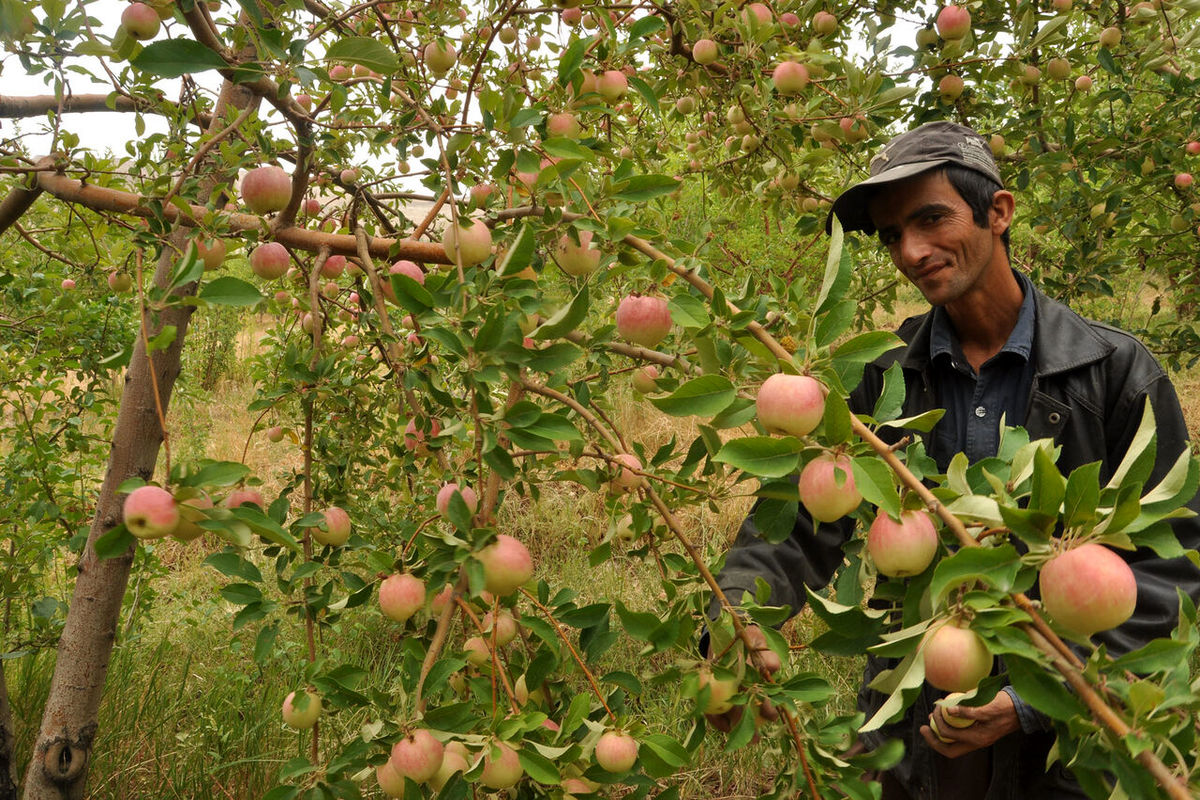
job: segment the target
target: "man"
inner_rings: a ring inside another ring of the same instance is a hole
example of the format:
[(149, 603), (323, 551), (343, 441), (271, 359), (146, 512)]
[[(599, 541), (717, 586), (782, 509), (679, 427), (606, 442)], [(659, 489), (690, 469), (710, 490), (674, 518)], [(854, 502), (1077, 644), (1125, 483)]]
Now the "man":
[[(1187, 433), (1176, 394), (1163, 370), (1136, 339), (1116, 329), (1084, 319), (1037, 291), (1028, 279), (1010, 268), (1008, 231), (1015, 209), (1014, 195), (1005, 190), (985, 139), (967, 127), (936, 121), (894, 138), (871, 162), (871, 176), (836, 198), (832, 210), (846, 230), (876, 232), (901, 274), (919, 289), (932, 307), (929, 313), (905, 321), (897, 332), (906, 344), (871, 365), (849, 402), (853, 411), (869, 412), (881, 390), (883, 370), (897, 362), (903, 368), (907, 393), (904, 416), (944, 407), (947, 413), (926, 438), (926, 449), (944, 471), (954, 453), (964, 452), (971, 462), (996, 454), (1001, 418), (1021, 423), (1034, 439), (1052, 437), (1061, 448), (1059, 466), (1065, 473), (1089, 462), (1102, 461), (1102, 485), (1121, 460), (1140, 421), (1145, 400), (1152, 402), (1158, 427), (1158, 458), (1148, 486), (1154, 486), (1187, 445)], [(1046, 757), (1055, 738), (1050, 725), (1008, 687), (982, 708), (960, 710), (976, 722), (963, 730), (937, 719), (944, 742), (935, 737), (928, 722), (940, 693), (927, 685), (902, 721), (863, 738), (870, 749), (895, 736), (907, 746), (903, 762), (882, 778), (884, 800), (1082, 798), (1086, 796), (1060, 763), (1046, 768)], [(772, 587), (772, 603), (801, 609), (805, 586), (824, 588), (842, 562), (841, 544), (853, 533), (850, 522), (814, 525), (802, 508), (791, 539), (774, 546), (760, 540), (751, 517), (745, 521), (718, 580), (736, 598), (762, 578)], [(1200, 599), (1200, 573), (1185, 559), (1161, 560), (1148, 550), (1123, 555), (1135, 571), (1139, 589), (1136, 614), (1119, 628), (1097, 636), (1114, 655), (1132, 650), (1154, 637), (1169, 635), (1177, 619), (1176, 585)], [(864, 687), (887, 664), (870, 658), (858, 704), (870, 716), (884, 697)], [(1191, 519), (1177, 522), (1175, 530), (1186, 549), (1200, 546), (1200, 523)]]

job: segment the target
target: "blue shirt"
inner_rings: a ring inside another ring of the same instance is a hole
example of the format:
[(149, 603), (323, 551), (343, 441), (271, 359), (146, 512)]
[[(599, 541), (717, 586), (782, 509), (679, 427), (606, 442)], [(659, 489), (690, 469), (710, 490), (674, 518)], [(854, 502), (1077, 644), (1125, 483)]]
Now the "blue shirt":
[(930, 368), (938, 404), (947, 411), (933, 430), (931, 455), (943, 469), (955, 453), (964, 452), (971, 463), (997, 454), (999, 446), (1000, 423), (1002, 416), (1008, 426), (1024, 425), (1034, 372), (1032, 352), (1036, 319), (1032, 287), (1028, 278), (1013, 270), (1024, 296), (1015, 326), (1004, 346), (975, 372), (963, 354), (954, 326), (944, 308), (933, 308), (930, 344)]

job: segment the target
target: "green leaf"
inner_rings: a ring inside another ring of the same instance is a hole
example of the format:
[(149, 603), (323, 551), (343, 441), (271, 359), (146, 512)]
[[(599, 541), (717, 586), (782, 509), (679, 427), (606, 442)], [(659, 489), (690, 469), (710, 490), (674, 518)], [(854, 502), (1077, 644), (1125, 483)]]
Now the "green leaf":
[(213, 553), (205, 559), (204, 563), (212, 567), (228, 577), (240, 578), (252, 582), (262, 582), (263, 578), (259, 569), (253, 564), (234, 552)]
[(1097, 461), (1079, 467), (1071, 472), (1067, 480), (1063, 509), (1064, 523), (1067, 527), (1077, 527), (1092, 522), (1096, 515), (1096, 509), (1099, 502), (1100, 487), (1098, 482), (1101, 463)]
[(585, 284), (573, 299), (570, 305), (562, 308), (534, 331), (531, 338), (539, 340), (557, 338), (573, 331), (586, 316), (589, 308), (589, 301), (588, 286)]
[(1031, 493), (1028, 508), (1057, 518), (1066, 492), (1066, 481), (1056, 465), (1044, 449), (1040, 448), (1034, 453)]
[(1166, 639), (1156, 639), (1143, 647), (1119, 657), (1112, 663), (1112, 669), (1127, 670), (1140, 675), (1175, 670), (1186, 659), (1192, 646), (1188, 643)]
[(419, 314), (433, 307), (434, 299), (430, 291), (410, 276), (402, 274), (391, 274), (387, 276), (397, 302), (406, 310), (415, 314)]
[(586, 48), (589, 40), (576, 37), (559, 56), (557, 79), (559, 86), (565, 87), (579, 73), (584, 57)]
[(796, 471), (803, 446), (801, 441), (793, 437), (746, 437), (729, 440), (713, 458), (716, 462), (728, 464), (747, 473), (764, 478), (777, 478), (786, 476)]
[(980, 581), (1001, 591), (1011, 591), (1022, 565), (1019, 555), (1013, 545), (1007, 544), (996, 548), (980, 547), (964, 548), (937, 563), (930, 586), (930, 594), (936, 603), (956, 588), (967, 582)]
[(871, 331), (855, 336), (838, 347), (833, 353), (834, 363), (867, 363), (901, 345), (902, 341), (895, 334), (888, 331)]
[(901, 501), (895, 486), (895, 480), (891, 471), (883, 461), (876, 457), (853, 457), (851, 464), (856, 486), (864, 499), (895, 517), (899, 517), (901, 512)]
[(534, 780), (539, 783), (549, 785), (556, 785), (562, 782), (562, 778), (554, 763), (530, 747), (523, 747), (518, 750), (519, 761), (526, 773)]
[(153, 42), (144, 47), (140, 53), (131, 60), (131, 65), (138, 70), (166, 78), (176, 78), (209, 70), (226, 68), (230, 65), (217, 53), (196, 41), (184, 39), (167, 39)]
[(736, 398), (736, 389), (728, 379), (719, 375), (706, 375), (685, 383), (669, 395), (650, 398), (650, 402), (660, 410), (672, 416), (689, 416), (693, 415), (710, 417), (724, 410)]
[(1056, 37), (1065, 27), (1070, 18), (1069, 14), (1060, 14), (1051, 19), (1042, 27), (1034, 38), (1030, 46), (1035, 47), (1041, 46)]
[(234, 583), (222, 587), (219, 592), (225, 600), (236, 605), (247, 605), (257, 602), (261, 602), (263, 598), (261, 590), (251, 584), (241, 583)]
[(496, 271), (500, 276), (505, 277), (517, 274), (530, 265), (536, 249), (537, 239), (534, 229), (526, 222), (522, 222), (520, 229), (516, 237), (510, 245), (502, 260), (496, 266)]
[(681, 183), (674, 178), (669, 176), (657, 174), (637, 175), (617, 184), (613, 195), (613, 199), (631, 202), (643, 202), (673, 192)]
[(830, 345), (849, 328), (853, 321), (858, 304), (855, 300), (843, 299), (832, 303), (830, 309), (818, 316), (814, 336), (817, 347), (826, 347)]
[(881, 422), (895, 419), (902, 409), (906, 391), (903, 372), (898, 361), (890, 365), (884, 374), (883, 387), (879, 397), (876, 402), (872, 415), (874, 419)]
[(628, 80), (629, 87), (640, 95), (654, 116), (657, 117), (661, 115), (658, 98), (654, 91), (646, 81), (636, 76), (631, 76)]
[(1005, 661), (1013, 688), (1022, 699), (1039, 711), (1055, 719), (1066, 722), (1079, 717), (1087, 718), (1090, 714), (1081, 703), (1050, 670), (1043, 666), (1017, 657), (1006, 657)]
[(848, 289), (851, 276), (849, 255), (843, 251), (844, 234), (840, 221), (835, 215), (832, 220), (830, 243), (822, 284), (818, 297), (816, 314), (820, 315), (844, 298)]
[(1155, 459), (1156, 426), (1152, 405), (1147, 397), (1139, 425), (1118, 467), (1107, 484), (1107, 488), (1114, 488), (1131, 483), (1144, 484), (1150, 477)]
[(122, 555), (137, 541), (128, 530), (124, 524), (119, 524), (97, 538), (94, 547), (97, 557), (102, 560)]
[(890, 427), (908, 429), (924, 432), (929, 432), (932, 428), (945, 414), (945, 409), (933, 409), (914, 416), (886, 421), (881, 421), (880, 427)]
[(629, 29), (629, 40), (646, 38), (666, 27), (666, 24), (659, 16), (655, 15), (646, 15), (636, 21)]
[(826, 398), (822, 419), (826, 442), (831, 445), (839, 444), (848, 441), (852, 434), (852, 425), (851, 414), (845, 399), (839, 394), (831, 391)]
[(705, 304), (692, 295), (680, 294), (671, 298), (668, 304), (671, 318), (675, 323), (687, 329), (703, 329), (712, 323), (708, 314)]
[(253, 306), (262, 301), (264, 297), (255, 286), (243, 280), (230, 276), (223, 276), (204, 284), (199, 295), (199, 299), (213, 305), (222, 305), (239, 307)]
[(326, 59), (332, 61), (347, 62), (364, 66), (376, 72), (386, 75), (396, 72), (399, 68), (399, 60), (393, 51), (378, 40), (367, 37), (347, 37), (334, 42), (326, 51)]
[(221, 462), (210, 462), (188, 477), (183, 485), (192, 486), (203, 486), (226, 487), (237, 484), (250, 474), (250, 468), (243, 463), (223, 461)]
[(596, 157), (594, 152), (575, 141), (567, 138), (558, 137), (543, 141), (542, 146), (550, 156), (565, 159), (573, 159), (585, 161), (593, 161)]

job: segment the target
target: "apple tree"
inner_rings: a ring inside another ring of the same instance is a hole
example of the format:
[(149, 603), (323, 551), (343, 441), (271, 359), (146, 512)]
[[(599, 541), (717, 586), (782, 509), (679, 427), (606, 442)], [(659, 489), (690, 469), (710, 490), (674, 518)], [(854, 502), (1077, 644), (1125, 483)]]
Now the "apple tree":
[[(269, 797), (464, 796), (514, 787), (519, 796), (678, 795), (673, 776), (694, 761), (709, 729), (703, 715), (746, 706), (727, 744), (775, 751), (769, 796), (875, 797), (862, 773), (896, 763), (896, 747), (850, 756), (856, 735), (901, 714), (922, 682), (985, 699), (1009, 681), (1055, 722), (1059, 751), (1092, 796), (1189, 797), (1200, 787), (1194, 744), (1197, 697), (1185, 665), (1196, 644), (1195, 607), (1183, 596), (1177, 633), (1113, 660), (1080, 629), (1128, 603), (1118, 570), (1086, 548), (1149, 546), (1164, 557), (1184, 554), (1168, 523), (1196, 492), (1200, 471), (1186, 455), (1153, 486), (1154, 418), (1147, 412), (1134, 447), (1109, 481), (1088, 467), (1063, 476), (1050, 443), (1007, 430), (997, 458), (936, 474), (919, 438), (937, 418), (899, 419), (904, 385), (892, 374), (872, 415), (850, 415), (845, 400), (869, 362), (897, 344), (869, 318), (897, 298), (896, 279), (871, 242), (824, 234), (829, 199), (864, 173), (870, 153), (893, 133), (928, 119), (953, 118), (985, 133), (1021, 203), (1012, 260), (1050, 291), (1138, 330), (1175, 364), (1193, 358), (1198, 285), (1188, 265), (1199, 230), (1194, 2), (971, 3), (943, 8), (905, 3), (620, 4), (223, 2), (172, 0), (123, 4), (0, 1), (6, 68), (45, 79), (46, 95), (0, 98), (0, 116), (44, 119), (51, 145), (41, 153), (4, 141), (0, 325), (14, 333), (16, 366), (0, 365), (17, 398), (61, 394), (110, 439), (103, 481), (64, 472), (60, 451), (98, 468), (98, 449), (58, 407), (0, 418), (7, 460), (27, 476), (3, 501), (5, 520), (34, 519), (7, 553), (73, 551), (79, 558), (72, 602), (61, 622), (56, 672), (31, 760), (15, 766), (5, 696), (0, 692), (0, 793), (35, 798), (82, 797), (125, 586), (159, 536), (205, 545), (235, 632), (252, 630), (260, 664), (285, 640), (304, 643), (304, 678), (279, 700), (282, 722), (308, 732), (306, 756), (287, 760)], [(831, 711), (832, 686), (792, 667), (770, 597), (726, 598), (713, 577), (721, 558), (696, 544), (687, 513), (738, 494), (762, 497), (756, 516), (767, 537), (786, 537), (798, 512), (861, 522), (836, 586), (809, 599), (830, 630), (813, 644), (836, 655), (874, 651), (897, 661), (879, 685), (891, 698), (873, 719)], [(274, 491), (241, 462), (171, 452), (171, 400), (196, 321), (232, 308), (269, 315), (265, 354), (255, 358), (257, 435), (299, 447), (303, 463)], [(662, 602), (636, 609), (546, 579), (522, 537), (521, 509), (564, 482), (594, 493), (614, 524), (592, 563), (629, 554), (658, 582)], [(370, 686), (361, 667), (324, 657), (317, 640), (363, 614), (384, 614), (406, 637), (396, 682)], [(1025, 597), (1041, 568), (1072, 555), (1117, 589), (1100, 612)], [(650, 413), (694, 419), (699, 434), (654, 447), (610, 413), (632, 374)], [(638, 715), (640, 695), (670, 690), (689, 698), (693, 715), (672, 729)], [(96, 151), (84, 122), (106, 114), (133, 118), (136, 132), (120, 154)], [(623, 638), (662, 658), (642, 674), (597, 670), (604, 652)], [(765, 265), (731, 250), (729, 223), (764, 232)], [(896, 521), (890, 537), (923, 539), (921, 559), (874, 530), (878, 512)], [(121, 370), (124, 376), (113, 415), (89, 391)], [(1130, 317), (1129, 285), (1152, 297), (1148, 314)], [(33, 318), (55, 337), (48, 352), (29, 345)], [(864, 606), (868, 593), (892, 605), (884, 612)], [(1005, 675), (985, 677), (1002, 655)]]

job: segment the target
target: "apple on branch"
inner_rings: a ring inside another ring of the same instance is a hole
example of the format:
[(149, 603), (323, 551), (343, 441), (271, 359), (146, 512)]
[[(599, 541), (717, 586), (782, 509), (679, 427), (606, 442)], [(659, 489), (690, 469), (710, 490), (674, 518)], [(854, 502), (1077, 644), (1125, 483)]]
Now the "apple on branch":
[(629, 771), (637, 760), (638, 750), (638, 741), (628, 734), (618, 731), (606, 731), (600, 737), (596, 744), (594, 753), (597, 764), (610, 773), (624, 773)]
[(171, 493), (160, 487), (147, 485), (133, 490), (126, 498), (123, 504), (123, 519), (126, 527), (134, 537), (141, 539), (156, 539), (168, 536), (176, 530), (180, 520), (180, 513), (175, 500)]
[(240, 187), (242, 200), (255, 214), (263, 214), (284, 210), (290, 198), (292, 189), (291, 178), (285, 170), (278, 166), (270, 165), (255, 168), (247, 172), (242, 179)]
[(991, 671), (993, 658), (981, 636), (968, 627), (962, 627), (962, 620), (953, 620), (939, 625), (926, 633), (920, 646), (924, 652), (925, 678), (930, 685), (947, 692), (966, 692), (974, 689)]
[(1041, 569), (1039, 583), (1043, 607), (1050, 619), (1073, 633), (1087, 636), (1116, 627), (1131, 617), (1137, 602), (1137, 582), (1130, 565), (1111, 549), (1093, 542), (1074, 547), (1051, 558)]
[(766, 378), (759, 390), (756, 399), (756, 410), (759, 421), (769, 432), (804, 437), (817, 427), (823, 417), (825, 405), (824, 394), (821, 384), (810, 376), (779, 373)]
[(311, 729), (316, 723), (322, 712), (322, 705), (320, 695), (315, 692), (307, 690), (302, 690), (298, 693), (294, 692), (289, 693), (283, 702), (282, 715), (284, 723), (293, 728), (299, 730)]

